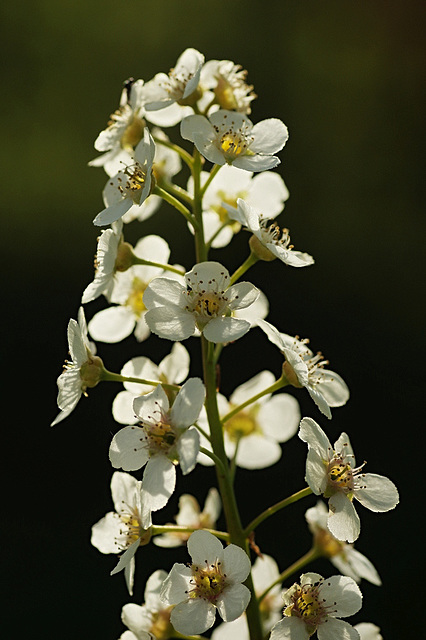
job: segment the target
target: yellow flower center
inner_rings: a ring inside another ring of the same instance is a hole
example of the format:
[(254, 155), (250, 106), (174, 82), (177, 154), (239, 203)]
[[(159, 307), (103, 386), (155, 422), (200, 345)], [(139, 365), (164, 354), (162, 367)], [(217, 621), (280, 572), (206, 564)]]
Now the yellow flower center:
[(143, 302), (143, 297), (147, 284), (137, 277), (134, 277), (132, 285), (132, 290), (126, 302), (126, 305), (129, 306), (137, 317), (140, 318), (141, 314), (146, 310), (146, 308)]
[(330, 483), (333, 486), (340, 489), (353, 489), (353, 470), (349, 464), (344, 464), (341, 460), (333, 460), (329, 463), (328, 468), (328, 475)]
[(192, 578), (193, 587), (188, 594), (190, 598), (201, 598), (210, 602), (214, 602), (224, 589), (227, 583), (226, 580), (226, 575), (222, 573), (220, 561), (203, 568), (197, 565), (192, 565), (193, 579)]
[(246, 140), (243, 136), (239, 136), (236, 132), (228, 132), (221, 136), (220, 142), (220, 146), (226, 157), (233, 159), (237, 157), (241, 154), (246, 152), (248, 146)]
[(144, 120), (136, 116), (134, 116), (125, 130), (120, 142), (122, 147), (124, 148), (128, 147), (135, 148), (142, 138), (145, 124)]
[(170, 614), (173, 607), (168, 607), (170, 608), (160, 610), (160, 611), (152, 614), (152, 622), (151, 626), (149, 630), (154, 636), (158, 640), (167, 640), (173, 636), (174, 631), (172, 626), (170, 622)]
[(247, 436), (257, 431), (260, 431), (259, 427), (255, 418), (255, 410), (249, 411), (241, 411), (232, 417), (225, 424), (225, 429), (229, 437), (233, 441), (239, 441), (242, 437)]
[(315, 534), (314, 540), (316, 545), (320, 550), (323, 555), (330, 558), (341, 553), (343, 548), (345, 545), (341, 542), (336, 539), (331, 533), (326, 530), (321, 528)]

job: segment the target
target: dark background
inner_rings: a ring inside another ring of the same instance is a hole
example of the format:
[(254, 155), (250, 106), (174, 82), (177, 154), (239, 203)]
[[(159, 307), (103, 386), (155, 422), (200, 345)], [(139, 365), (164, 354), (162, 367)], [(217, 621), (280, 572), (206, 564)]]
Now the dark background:
[[(368, 460), (367, 470), (391, 477), (401, 490), (401, 504), (393, 513), (373, 514), (359, 506), (363, 529), (356, 547), (374, 562), (384, 582), (381, 589), (363, 581), (364, 607), (354, 620), (378, 623), (386, 640), (419, 636), (419, 566), (425, 540), (419, 521), (423, 511), (423, 388), (425, 356), (424, 309), (424, 138), (425, 4), (420, 1), (368, 0), (357, 2), (338, 0), (200, 2), (172, 0), (81, 3), (47, 0), (2, 6), (3, 81), (2, 252), (5, 268), (3, 303), (4, 455), (6, 463), (3, 498), (5, 612), (1, 627), (36, 638), (117, 638), (125, 630), (119, 619), (122, 605), (129, 601), (122, 575), (108, 577), (117, 558), (102, 555), (90, 545), (90, 527), (111, 508), (108, 446), (116, 427), (109, 410), (119, 384), (95, 388), (68, 419), (53, 429), (48, 426), (57, 413), (55, 381), (67, 353), (66, 328), (69, 317), (76, 317), (81, 293), (91, 279), (97, 232), (90, 222), (102, 206), (103, 171), (86, 167), (95, 154), (92, 143), (117, 105), (122, 81), (131, 75), (149, 80), (157, 71), (167, 71), (187, 46), (197, 47), (207, 58), (231, 59), (245, 67), (259, 97), (253, 104), (252, 120), (278, 116), (289, 126), (290, 136), (279, 169), (292, 194), (280, 221), (290, 228), (295, 246), (314, 255), (316, 266), (299, 270), (277, 264), (258, 266), (248, 277), (266, 291), (271, 304), (270, 321), (285, 332), (310, 337), (313, 350), (321, 350), (351, 388), (351, 401), (326, 422), (305, 393), (297, 393), (304, 414), (317, 419), (333, 441), (343, 429), (350, 434), (359, 461)], [(302, 487), (306, 446), (296, 438), (285, 447), (281, 463), (258, 473), (238, 472), (237, 483), (245, 523), (265, 507)], [(315, 500), (307, 498), (258, 529), (257, 541), (263, 551), (274, 555), (282, 570), (308, 549), (310, 542), (302, 514)], [(221, 388), (226, 394), (264, 367), (279, 373), (280, 356), (258, 329), (224, 351)], [(155, 232), (166, 237), (172, 248), (172, 260), (192, 268), (191, 247), (184, 223), (166, 206), (142, 227), (131, 225), (129, 236)], [(97, 345), (108, 369), (117, 371), (129, 358), (142, 353), (157, 362), (169, 351), (170, 343), (154, 338), (139, 345), (131, 338), (116, 346)], [(186, 561), (186, 554), (152, 548), (138, 551), (134, 602), (141, 602), (144, 580), (157, 568), (169, 569), (174, 561)], [(185, 479), (178, 473), (178, 492), (191, 491), (203, 501), (215, 472), (199, 468)], [(246, 257), (246, 238), (243, 233), (228, 250), (211, 254), (232, 270)], [(163, 523), (176, 513), (177, 496), (155, 520)], [(192, 376), (200, 373), (196, 341), (185, 343), (193, 355)], [(325, 560), (309, 568), (329, 576), (336, 572)], [(97, 301), (86, 307), (88, 318), (104, 304)]]

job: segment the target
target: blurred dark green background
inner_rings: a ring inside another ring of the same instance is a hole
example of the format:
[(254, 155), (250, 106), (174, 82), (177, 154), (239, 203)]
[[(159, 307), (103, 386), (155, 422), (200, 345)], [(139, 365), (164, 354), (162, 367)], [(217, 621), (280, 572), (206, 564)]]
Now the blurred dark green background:
[[(245, 67), (259, 97), (253, 104), (252, 120), (279, 116), (291, 133), (278, 169), (292, 193), (281, 221), (290, 228), (295, 246), (314, 255), (316, 267), (300, 271), (274, 264), (261, 266), (248, 276), (265, 290), (272, 304), (269, 319), (283, 331), (310, 337), (313, 350), (321, 349), (351, 387), (352, 399), (326, 424), (305, 394), (297, 394), (304, 415), (314, 416), (332, 438), (348, 430), (359, 458), (368, 460), (368, 470), (390, 476), (401, 489), (401, 506), (391, 514), (372, 515), (360, 507), (363, 529), (357, 547), (375, 563), (385, 585), (380, 589), (363, 582), (364, 608), (355, 621), (373, 621), (381, 627), (385, 640), (419, 637), (419, 565), (425, 538), (420, 527), (423, 461), (425, 332), (424, 327), (424, 211), (425, 3), (420, 0), (350, 0), (212, 1), (173, 0), (79, 3), (62, 0), (3, 4), (1, 22), (3, 53), (2, 255), (5, 266), (3, 347), (5, 404), (10, 410), (4, 422), (6, 469), (4, 500), (6, 613), (2, 627), (33, 637), (117, 639), (124, 629), (120, 621), (121, 606), (129, 600), (121, 576), (108, 577), (116, 559), (102, 555), (89, 545), (90, 526), (110, 508), (108, 446), (115, 428), (109, 406), (119, 386), (94, 390), (69, 419), (52, 430), (47, 427), (56, 414), (56, 379), (66, 355), (66, 324), (76, 315), (83, 287), (91, 280), (97, 231), (90, 222), (102, 206), (103, 171), (86, 167), (95, 154), (93, 141), (118, 103), (122, 81), (131, 76), (148, 80), (158, 71), (168, 71), (185, 47), (196, 47), (209, 58), (231, 59)], [(304, 445), (296, 439), (286, 447), (283, 462), (264, 472), (238, 475), (244, 521), (251, 519), (259, 510), (303, 486)], [(279, 372), (280, 359), (257, 330), (224, 353), (223, 388), (225, 394), (263, 367)], [(312, 502), (295, 506), (276, 521), (280, 532), (260, 527), (257, 540), (264, 552), (274, 554), (282, 568), (306, 551), (310, 542), (302, 514)], [(171, 242), (173, 261), (192, 267), (186, 226), (166, 207), (140, 229), (132, 226), (129, 234), (159, 233)], [(158, 363), (170, 344), (155, 338), (139, 346), (130, 338), (116, 347), (98, 344), (98, 352), (113, 371), (134, 355), (147, 354)], [(144, 580), (156, 567), (169, 569), (175, 559), (186, 562), (186, 554), (160, 553), (139, 551), (135, 601), (141, 601)], [(202, 469), (179, 481), (179, 490), (193, 492), (203, 500), (213, 476)], [(244, 236), (231, 249), (211, 254), (233, 270), (247, 254)], [(332, 565), (318, 562), (311, 570), (333, 575)], [(193, 375), (198, 374), (195, 339), (187, 342), (194, 355)], [(156, 521), (176, 514), (176, 499)], [(103, 303), (86, 306), (89, 318)]]

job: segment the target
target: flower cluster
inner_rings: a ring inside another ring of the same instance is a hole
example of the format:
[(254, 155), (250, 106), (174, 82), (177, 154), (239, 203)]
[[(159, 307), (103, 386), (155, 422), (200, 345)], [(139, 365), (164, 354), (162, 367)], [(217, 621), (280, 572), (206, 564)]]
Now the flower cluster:
[[(143, 604), (127, 603), (122, 609), (123, 640), (160, 640), (195, 637), (250, 640), (307, 640), (316, 633), (319, 640), (380, 640), (379, 628), (370, 622), (353, 626), (341, 619), (357, 613), (363, 599), (358, 584), (363, 578), (378, 586), (382, 582), (372, 562), (352, 546), (360, 533), (360, 519), (354, 507), (355, 500), (374, 512), (387, 512), (398, 504), (398, 491), (390, 479), (363, 471), (365, 463), (357, 466), (348, 435), (343, 432), (333, 446), (315, 419), (302, 416), (295, 394), (304, 387), (314, 402), (312, 409), (331, 420), (331, 411), (348, 403), (349, 389), (341, 376), (328, 368), (329, 361), (309, 348), (309, 340), (287, 334), (266, 320), (271, 305), (264, 292), (244, 277), (259, 262), (278, 261), (279, 268), (313, 266), (314, 257), (292, 246), (289, 229), (276, 221), (290, 195), (277, 167), (289, 135), (285, 123), (273, 116), (256, 123), (252, 120), (253, 86), (247, 83), (247, 72), (231, 60), (205, 60), (203, 53), (188, 47), (168, 73), (160, 72), (148, 81), (129, 79), (123, 85), (118, 108), (94, 142), (100, 155), (88, 164), (103, 168), (108, 178), (102, 194), (103, 204), (92, 222), (99, 230), (93, 279), (82, 291), (81, 302), (91, 315), (87, 324), (82, 306), (68, 325), (69, 360), (58, 380), (58, 414), (52, 426), (69, 416), (82, 396), (103, 381), (123, 384), (112, 403), (113, 433), (110, 447), (112, 510), (92, 526), (91, 542), (101, 553), (119, 555), (111, 575), (123, 571), (130, 596), (134, 594), (136, 554), (187, 545), (190, 561), (158, 569), (147, 579)], [(308, 447), (305, 474), (306, 487), (273, 505), (265, 504), (251, 523), (243, 527), (234, 481), (240, 467), (252, 473), (279, 463), (285, 471), (286, 459), (282, 449), (297, 434)], [(280, 570), (281, 558), (274, 559), (262, 551), (254, 539), (257, 526), (288, 505), (313, 494), (327, 499), (307, 509), (305, 518), (312, 537), (312, 549), (285, 569)], [(260, 369), (250, 377), (237, 365), (238, 374), (220, 375), (236, 341), (245, 340), (250, 353), (250, 336), (255, 328), (267, 351), (268, 339), (283, 355), (282, 367), (275, 373), (265, 366), (263, 353), (252, 354)], [(144, 221), (155, 214), (164, 203), (180, 218), (195, 249), (185, 253), (185, 266), (171, 261), (172, 248), (163, 236), (144, 233)], [(93, 341), (116, 344), (126, 339), (136, 350), (123, 359), (119, 374), (106, 369)], [(216, 469), (216, 484), (209, 469), (199, 470), (209, 476), (203, 509), (196, 495), (177, 492), (182, 475), (189, 475), (198, 464)], [(247, 255), (234, 271), (209, 254), (230, 244), (238, 233), (248, 238)], [(294, 572), (321, 556), (327, 558), (341, 574), (325, 578), (314, 572), (304, 573), (291, 587)], [(161, 359), (149, 360), (144, 344), (151, 339), (172, 342), (171, 350)], [(173, 522), (152, 522), (173, 499), (179, 507)], [(141, 222), (142, 236), (133, 244), (128, 241), (128, 225)], [(182, 143), (173, 141), (166, 131), (177, 124)], [(199, 347), (202, 371), (192, 372)], [(185, 166), (190, 174), (174, 182)], [(92, 301), (105, 306), (90, 313)]]

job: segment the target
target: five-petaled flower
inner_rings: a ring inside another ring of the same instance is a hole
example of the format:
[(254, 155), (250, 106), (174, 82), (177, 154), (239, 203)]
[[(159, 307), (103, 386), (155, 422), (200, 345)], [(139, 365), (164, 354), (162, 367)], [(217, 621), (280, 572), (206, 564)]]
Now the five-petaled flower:
[(116, 221), (126, 214), (133, 205), (142, 205), (151, 192), (153, 185), (152, 170), (155, 153), (155, 145), (149, 130), (145, 126), (143, 137), (136, 147), (132, 164), (126, 166), (108, 180), (103, 192), (104, 201), (106, 206), (94, 219), (93, 223), (97, 226), (105, 226)]
[(349, 398), (349, 391), (347, 385), (337, 373), (324, 368), (328, 363), (320, 352), (315, 355), (307, 346), (309, 339), (302, 340), (280, 332), (271, 324), (263, 320), (259, 320), (258, 325), (266, 334), (271, 342), (280, 349), (285, 358), (283, 366), (283, 372), (289, 384), (299, 388), (305, 387), (313, 400), (323, 414), (331, 418), (330, 407), (336, 407), (343, 406)]
[(199, 437), (197, 429), (192, 426), (198, 417), (205, 398), (205, 388), (200, 378), (190, 378), (181, 388), (171, 408), (166, 393), (160, 384), (149, 394), (140, 396), (134, 400), (133, 407), (141, 426), (126, 426), (115, 435), (110, 446), (109, 457), (114, 468), (122, 468), (127, 471), (136, 470), (145, 466), (141, 489), (141, 521), (144, 529), (152, 525), (151, 512), (163, 508), (167, 503), (174, 490), (176, 481), (176, 472), (175, 463), (179, 463), (184, 476), (193, 470), (196, 464), (199, 447)]
[(386, 512), (394, 508), (399, 502), (398, 492), (392, 481), (380, 475), (361, 472), (365, 463), (356, 468), (355, 458), (348, 435), (343, 432), (332, 447), (328, 438), (319, 425), (312, 418), (303, 418), (300, 425), (299, 437), (308, 444), (308, 452), (306, 464), (306, 481), (314, 494), (318, 495), (322, 494), (329, 499), (329, 513), (327, 521), (327, 527), (338, 540), (346, 540), (353, 543), (358, 537), (360, 532), (360, 521), (353, 504), (353, 499), (356, 499), (367, 508), (375, 512)]
[(195, 265), (191, 271), (185, 274), (186, 287), (175, 280), (161, 277), (155, 279), (148, 286), (143, 297), (143, 301), (148, 310), (145, 316), (145, 320), (152, 332), (163, 338), (177, 341), (185, 339), (193, 335), (197, 328), (208, 341), (216, 343), (228, 343), (241, 337), (250, 329), (251, 323), (243, 318), (232, 317), (233, 311), (246, 308), (255, 302), (259, 294), (258, 289), (248, 282), (242, 282), (229, 286), (230, 278), (228, 270), (219, 263), (206, 261)]
[(352, 578), (345, 576), (333, 576), (327, 579), (316, 573), (306, 573), (301, 576), (300, 583), (296, 583), (284, 593), (283, 597), (285, 606), (283, 619), (274, 626), (271, 632), (270, 640), (306, 640), (317, 631), (318, 640), (342, 639), (347, 640), (359, 640), (359, 634), (350, 624), (338, 618), (352, 616), (361, 608), (362, 600), (362, 595), (356, 583)]
[(58, 391), (57, 404), (61, 411), (51, 424), (52, 427), (67, 417), (74, 409), (82, 395), (87, 395), (86, 390), (97, 385), (101, 378), (104, 367), (101, 358), (95, 355), (96, 349), (94, 343), (89, 342), (84, 310), (80, 306), (78, 314), (78, 322), (70, 318), (67, 331), (69, 351), (72, 361), (65, 361), (64, 370), (57, 379)]
[(302, 267), (312, 265), (315, 261), (309, 254), (294, 250), (290, 242), (290, 238), (288, 229), (282, 228), (270, 217), (266, 218), (261, 211), (254, 208), (242, 199), (238, 197), (237, 204), (237, 209), (226, 205), (229, 217), (239, 223), (250, 231), (253, 235), (249, 242), (251, 250), (262, 260), (271, 261), (276, 258), (280, 259), (285, 264), (295, 267)]
[(151, 532), (143, 527), (141, 521), (141, 483), (129, 474), (121, 472), (115, 472), (112, 477), (111, 484), (111, 491), (115, 512), (109, 512), (92, 527), (91, 543), (100, 551), (105, 554), (116, 553), (122, 553), (118, 563), (111, 573), (113, 575), (124, 569), (125, 577), (130, 596), (133, 592), (133, 586), (135, 566), (135, 561), (134, 557), (139, 546), (147, 544), (151, 537)]
[(244, 170), (257, 172), (274, 168), (281, 162), (274, 154), (283, 148), (288, 138), (287, 128), (282, 121), (276, 118), (269, 118), (254, 125), (248, 117), (241, 113), (225, 110), (219, 110), (207, 118), (197, 114), (186, 117), (181, 124), (181, 134), (183, 138), (192, 141), (200, 153), (208, 160), (217, 165), (231, 164)]
[(179, 563), (175, 564), (163, 584), (161, 595), (164, 604), (175, 605), (171, 614), (171, 621), (177, 632), (186, 635), (201, 634), (213, 626), (217, 610), (224, 621), (232, 621), (241, 615), (248, 605), (250, 598), (250, 591), (242, 582), (246, 579), (250, 571), (250, 561), (246, 553), (238, 546), (231, 544), (224, 549), (219, 539), (207, 531), (202, 530), (193, 532), (187, 543), (192, 562), (190, 566)]

